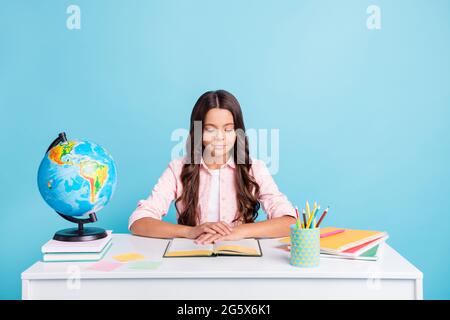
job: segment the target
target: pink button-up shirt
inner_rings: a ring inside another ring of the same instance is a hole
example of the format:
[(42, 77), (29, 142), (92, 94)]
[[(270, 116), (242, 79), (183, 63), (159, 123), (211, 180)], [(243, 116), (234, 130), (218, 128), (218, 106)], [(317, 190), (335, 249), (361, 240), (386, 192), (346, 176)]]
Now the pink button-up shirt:
[[(161, 220), (163, 216), (167, 214), (171, 203), (181, 195), (183, 186), (180, 177), (183, 165), (183, 158), (173, 160), (169, 163), (168, 167), (161, 176), (147, 199), (138, 201), (137, 207), (130, 217), (128, 228), (136, 221), (145, 217), (150, 217)], [(286, 215), (296, 217), (294, 208), (285, 195), (280, 192), (264, 162), (256, 159), (252, 159), (252, 166), (250, 172), (254, 177), (260, 188), (260, 196), (259, 200), (269, 219)], [(239, 225), (241, 221), (232, 222), (238, 213), (238, 205), (236, 197), (235, 177), (234, 173), (236, 169), (233, 157), (230, 157), (226, 164), (221, 167), (220, 172), (219, 221), (224, 221), (232, 225)], [(199, 202), (200, 224), (207, 221), (207, 215), (211, 175), (210, 170), (201, 158), (199, 193)], [(181, 207), (178, 208), (182, 211)]]

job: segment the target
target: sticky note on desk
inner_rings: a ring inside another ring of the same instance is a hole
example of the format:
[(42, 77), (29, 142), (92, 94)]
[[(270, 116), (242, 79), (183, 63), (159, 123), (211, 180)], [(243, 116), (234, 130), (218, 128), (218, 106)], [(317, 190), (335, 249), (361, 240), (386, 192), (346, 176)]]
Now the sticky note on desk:
[(93, 270), (101, 271), (105, 271), (106, 272), (111, 271), (121, 266), (122, 265), (121, 263), (104, 261), (100, 261), (96, 263), (95, 263), (88, 267), (88, 269)]
[(114, 256), (113, 255), (113, 259), (114, 259), (121, 262), (126, 262), (145, 259), (146, 258), (142, 255), (138, 253), (130, 252), (132, 253), (126, 253)]
[(128, 267), (132, 269), (145, 270), (151, 270), (156, 269), (161, 265), (162, 261), (136, 261), (129, 264), (128, 263)]

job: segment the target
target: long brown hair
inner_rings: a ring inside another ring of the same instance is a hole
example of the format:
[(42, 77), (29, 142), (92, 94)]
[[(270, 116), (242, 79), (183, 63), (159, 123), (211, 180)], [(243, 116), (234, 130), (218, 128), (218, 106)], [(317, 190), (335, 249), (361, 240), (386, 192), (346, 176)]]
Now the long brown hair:
[[(199, 221), (198, 202), (199, 196), (200, 164), (200, 160), (203, 155), (204, 148), (203, 143), (203, 127), (205, 118), (208, 111), (213, 108), (220, 108), (225, 109), (231, 112), (233, 116), (235, 129), (237, 133), (237, 138), (233, 148), (231, 156), (233, 156), (236, 167), (235, 174), (235, 181), (237, 193), (236, 196), (238, 203), (238, 212), (233, 222), (240, 220), (245, 223), (254, 222), (258, 215), (258, 211), (260, 207), (259, 200), (259, 192), (260, 188), (254, 177), (250, 174), (251, 162), (249, 155), (248, 139), (245, 133), (245, 127), (241, 108), (237, 99), (230, 93), (224, 90), (219, 90), (215, 91), (209, 91), (200, 96), (193, 109), (190, 120), (190, 132), (186, 144), (187, 154), (186, 161), (183, 166), (180, 178), (182, 182), (183, 188), (182, 194), (176, 199), (175, 204), (176, 209), (179, 215), (177, 223), (194, 227)], [(199, 122), (201, 122), (202, 128), (194, 133), (194, 130)], [(183, 203), (184, 209), (180, 212), (178, 206), (179, 202)]]

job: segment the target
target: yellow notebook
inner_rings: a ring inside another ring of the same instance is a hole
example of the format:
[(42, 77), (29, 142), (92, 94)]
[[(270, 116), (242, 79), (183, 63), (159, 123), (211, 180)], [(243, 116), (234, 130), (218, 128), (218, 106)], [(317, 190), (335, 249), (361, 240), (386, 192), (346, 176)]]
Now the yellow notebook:
[(163, 257), (207, 257), (221, 255), (244, 256), (254, 256), (261, 257), (262, 253), (258, 239), (245, 239), (233, 241), (220, 241), (213, 244), (203, 244), (205, 245), (196, 244), (193, 239), (175, 238), (169, 242), (164, 254)]
[[(346, 229), (344, 232), (321, 238), (320, 241), (320, 246), (321, 252), (327, 252), (332, 253), (341, 252), (346, 250), (363, 244), (376, 239), (387, 236), (387, 233), (378, 231)], [(327, 227), (325, 228), (321, 228), (320, 233), (322, 235), (332, 232), (339, 229), (344, 229), (344, 228)], [(287, 237), (279, 240), (282, 242), (285, 243), (290, 243), (290, 239), (291, 238)]]

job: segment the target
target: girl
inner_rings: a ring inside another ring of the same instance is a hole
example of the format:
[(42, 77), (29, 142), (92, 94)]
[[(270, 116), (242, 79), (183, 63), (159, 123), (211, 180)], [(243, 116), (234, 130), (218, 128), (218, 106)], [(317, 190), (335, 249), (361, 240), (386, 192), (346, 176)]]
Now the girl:
[[(289, 235), (289, 225), (295, 223), (294, 208), (285, 196), (280, 192), (263, 162), (249, 157), (248, 143), (241, 108), (236, 98), (229, 92), (222, 90), (205, 92), (197, 101), (192, 112), (190, 122), (190, 132), (187, 142), (187, 154), (184, 158), (171, 161), (146, 200), (140, 200), (136, 209), (129, 218), (129, 229), (134, 235), (162, 238), (181, 237), (195, 239), (196, 243), (204, 244), (222, 240), (238, 240), (244, 238), (267, 237), (281, 237)], [(161, 220), (168, 210), (174, 199), (178, 224), (167, 223)], [(261, 204), (268, 217), (267, 221), (255, 222)]]

